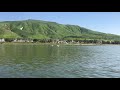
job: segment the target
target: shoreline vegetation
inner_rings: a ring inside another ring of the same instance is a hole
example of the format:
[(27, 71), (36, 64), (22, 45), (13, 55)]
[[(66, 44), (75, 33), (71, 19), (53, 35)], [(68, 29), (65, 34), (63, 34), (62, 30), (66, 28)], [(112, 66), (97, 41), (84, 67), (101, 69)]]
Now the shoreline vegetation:
[(52, 45), (50, 46), (59, 45), (76, 45), (85, 46), (90, 45), (88, 46), (99, 45), (120, 45), (120, 41), (112, 41), (108, 40), (110, 41), (106, 40), (86, 40), (88, 39), (80, 40), (65, 40), (53, 39), (55, 40), (49, 39), (15, 39), (7, 38), (4, 38), (0, 39), (0, 44), (26, 44), (24, 45), (28, 44), (31, 45), (29, 44), (40, 45)]

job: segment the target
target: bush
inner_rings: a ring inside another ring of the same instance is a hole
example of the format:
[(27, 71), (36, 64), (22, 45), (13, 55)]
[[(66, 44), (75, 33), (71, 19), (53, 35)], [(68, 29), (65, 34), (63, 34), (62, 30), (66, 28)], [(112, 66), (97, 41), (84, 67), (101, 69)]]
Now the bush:
[(11, 42), (15, 40), (12, 38), (5, 38), (5, 42)]
[(33, 39), (33, 42), (38, 42), (40, 40), (38, 39)]

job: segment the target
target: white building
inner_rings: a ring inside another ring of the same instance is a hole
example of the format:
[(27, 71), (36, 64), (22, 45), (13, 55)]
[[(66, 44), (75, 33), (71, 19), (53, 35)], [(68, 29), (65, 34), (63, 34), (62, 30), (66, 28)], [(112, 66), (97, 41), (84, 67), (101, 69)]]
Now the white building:
[(5, 40), (4, 39), (0, 39), (0, 42), (5, 42)]

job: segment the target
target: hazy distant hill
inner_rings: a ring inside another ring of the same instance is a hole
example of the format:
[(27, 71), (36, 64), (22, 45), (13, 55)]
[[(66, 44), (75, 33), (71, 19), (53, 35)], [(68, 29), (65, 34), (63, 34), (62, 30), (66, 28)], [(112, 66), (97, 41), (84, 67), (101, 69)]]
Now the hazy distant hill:
[(101, 33), (103, 32), (98, 32), (91, 30), (85, 28), (80, 26), (74, 25), (67, 25), (59, 24), (55, 22), (51, 22), (39, 20), (35, 20), (29, 19), (28, 20), (18, 21), (8, 21), (0, 22), (0, 38), (24, 38), (41, 39), (51, 39), (49, 38), (54, 39), (96, 39), (113, 40), (120, 40), (120, 36), (111, 34)]

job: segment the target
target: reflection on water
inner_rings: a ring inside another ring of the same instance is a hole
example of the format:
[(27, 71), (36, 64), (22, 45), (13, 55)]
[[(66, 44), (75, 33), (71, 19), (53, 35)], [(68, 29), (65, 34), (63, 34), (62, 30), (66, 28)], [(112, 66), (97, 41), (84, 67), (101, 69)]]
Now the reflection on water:
[(69, 46), (61, 45), (60, 47), (48, 45), (20, 45), (16, 44), (12, 45), (7, 45), (1, 44), (0, 47), (0, 77), (19, 77), (36, 77), (41, 78), (43, 77), (48, 78), (53, 77), (57, 78), (61, 77), (66, 78), (74, 78), (78, 77), (82, 78), (86, 77), (90, 78), (99, 77), (120, 77), (120, 46), (101, 46)]

